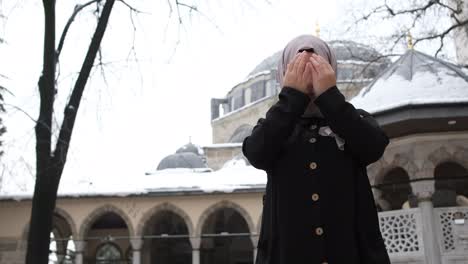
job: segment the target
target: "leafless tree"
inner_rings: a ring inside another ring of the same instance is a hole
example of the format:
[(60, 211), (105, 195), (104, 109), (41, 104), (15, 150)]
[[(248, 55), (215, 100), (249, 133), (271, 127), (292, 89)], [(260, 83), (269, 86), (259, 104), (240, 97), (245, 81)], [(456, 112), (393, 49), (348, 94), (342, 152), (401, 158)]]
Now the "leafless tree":
[(449, 37), (458, 30), (462, 30), (466, 31), (468, 28), (468, 18), (467, 13), (465, 0), (419, 0), (411, 1), (389, 0), (379, 0), (377, 1), (372, 1), (373, 6), (364, 11), (360, 10), (354, 12), (354, 21), (348, 29), (367, 23), (374, 23), (379, 20), (396, 22), (407, 21), (406, 25), (401, 27), (390, 33), (386, 40), (388, 45), (386, 50), (390, 53), (393, 53), (396, 47), (403, 42), (406, 42), (409, 33), (411, 32), (413, 46), (417, 46), (424, 42), (437, 41), (437, 48), (434, 54), (436, 57), (442, 52)]
[[(47, 264), (49, 255), (50, 233), (52, 229), (53, 212), (55, 208), (58, 188), (65, 165), (75, 123), (85, 87), (95, 64), (96, 56), (100, 57), (98, 65), (103, 66), (100, 55), (100, 48), (115, 2), (125, 5), (133, 15), (140, 12), (138, 10), (123, 0), (92, 0), (76, 6), (67, 22), (56, 46), (56, 0), (43, 0), (43, 4), (45, 24), (42, 73), (39, 79), (38, 84), (40, 99), (40, 112), (35, 126), (36, 138), (36, 179), (31, 212), (30, 226), (28, 236), (26, 260), (26, 264)], [(85, 9), (96, 7), (97, 24), (77, 78), (72, 89), (71, 94), (63, 110), (64, 117), (59, 129), (57, 140), (53, 141), (54, 131), (53, 132), (54, 113), (59, 110), (54, 108), (54, 102), (56, 94), (59, 88), (56, 80), (57, 76), (57, 67), (62, 50), (66, 42), (67, 35), (78, 13)], [(176, 0), (174, 1), (168, 0), (168, 4), (177, 10), (180, 24), (182, 20), (180, 9), (188, 9), (192, 12), (198, 11), (196, 7)]]

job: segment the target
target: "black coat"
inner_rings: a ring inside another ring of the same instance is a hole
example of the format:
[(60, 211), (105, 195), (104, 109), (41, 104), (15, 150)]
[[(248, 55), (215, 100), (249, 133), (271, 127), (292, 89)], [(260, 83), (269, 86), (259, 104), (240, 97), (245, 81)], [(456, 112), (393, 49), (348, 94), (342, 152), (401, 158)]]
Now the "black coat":
[[(266, 171), (268, 176), (256, 262), (258, 264), (297, 264), (301, 263), (314, 264), (326, 263), (335, 264), (391, 264), (379, 228), (377, 211), (365, 167), (380, 158), (389, 142), (388, 138), (368, 112), (355, 108), (347, 101), (335, 85), (319, 96), (315, 101), (324, 118), (314, 117), (307, 118), (302, 115), (310, 101), (308, 96), (292, 88), (284, 87), (279, 95), (279, 101), (268, 110), (265, 118), (260, 118), (251, 135), (243, 141), (243, 152), (253, 166)], [(323, 126), (328, 126), (345, 141), (344, 148), (339, 149), (334, 137), (318, 135), (318, 129)]]

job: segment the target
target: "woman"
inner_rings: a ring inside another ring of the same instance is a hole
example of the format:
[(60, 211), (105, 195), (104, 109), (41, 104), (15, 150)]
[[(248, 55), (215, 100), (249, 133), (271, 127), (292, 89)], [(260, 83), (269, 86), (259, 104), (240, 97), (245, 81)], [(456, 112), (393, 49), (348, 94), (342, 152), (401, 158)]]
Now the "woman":
[(294, 39), (285, 46), (278, 69), (278, 78), (282, 87), (278, 102), (269, 109), (265, 118), (260, 118), (251, 135), (243, 141), (243, 152), (253, 166), (266, 171), (268, 176), (256, 264), (265, 263), (295, 264), (299, 263), (364, 264), (391, 264), (380, 232), (376, 209), (366, 170), (366, 166), (378, 160), (390, 141), (370, 114), (349, 104), (336, 86), (336, 59), (333, 52), (324, 41), (313, 36), (304, 35)]

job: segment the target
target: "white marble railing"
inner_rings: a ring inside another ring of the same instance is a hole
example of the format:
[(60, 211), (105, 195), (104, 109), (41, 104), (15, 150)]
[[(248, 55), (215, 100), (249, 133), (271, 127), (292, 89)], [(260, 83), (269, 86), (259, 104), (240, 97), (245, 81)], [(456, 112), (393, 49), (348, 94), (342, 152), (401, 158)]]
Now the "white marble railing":
[[(458, 254), (463, 253), (468, 256), (468, 207), (449, 207), (445, 208), (435, 208), (434, 212), (436, 227), (436, 232), (442, 254)], [(455, 224), (454, 219), (454, 214), (458, 212), (464, 213), (465, 219), (465, 223)]]
[(399, 210), (378, 213), (381, 232), (385, 242), (388, 253), (392, 257), (409, 257), (424, 256), (424, 247), (422, 233), (422, 228), (421, 213), (419, 208), (413, 208), (415, 209)]

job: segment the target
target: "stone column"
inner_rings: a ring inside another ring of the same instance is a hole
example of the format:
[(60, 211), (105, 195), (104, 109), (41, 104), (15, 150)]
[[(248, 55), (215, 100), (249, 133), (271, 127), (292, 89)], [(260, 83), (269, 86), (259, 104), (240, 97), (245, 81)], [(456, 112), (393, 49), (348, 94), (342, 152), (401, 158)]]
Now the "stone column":
[(255, 263), (257, 255), (257, 253), (258, 249), (257, 249), (259, 237), (258, 234), (253, 234), (250, 236), (253, 246), (253, 263)]
[(434, 220), (434, 210), (432, 200), (432, 196), (435, 189), (434, 180), (425, 180), (411, 183), (413, 191), (417, 198), (419, 208), (421, 212), (422, 224), (422, 232), (424, 247), (425, 256), (426, 260), (425, 263), (430, 264), (441, 264), (441, 254), (439, 245), (439, 241), (436, 234), (436, 228)]
[(75, 247), (75, 264), (83, 264), (84, 262), (84, 253), (86, 246), (86, 241), (80, 240), (76, 240), (74, 241)]
[(191, 237), (190, 240), (192, 247), (192, 264), (200, 264), (200, 253), (201, 237)]
[(141, 250), (143, 243), (143, 239), (140, 237), (134, 237), (130, 239), (130, 243), (132, 248), (132, 264), (140, 264), (141, 262)]

